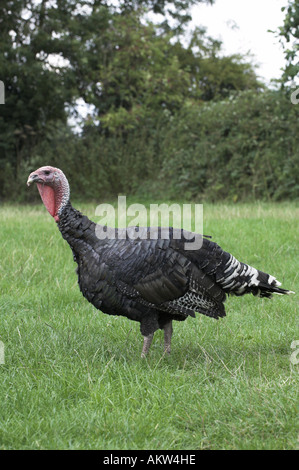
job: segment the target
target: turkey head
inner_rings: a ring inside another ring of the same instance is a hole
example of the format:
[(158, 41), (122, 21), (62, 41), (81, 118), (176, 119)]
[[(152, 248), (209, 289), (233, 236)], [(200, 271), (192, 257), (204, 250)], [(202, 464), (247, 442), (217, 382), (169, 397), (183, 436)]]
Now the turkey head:
[(58, 222), (61, 211), (69, 199), (69, 186), (66, 178), (63, 172), (57, 168), (49, 166), (44, 166), (33, 172), (29, 176), (27, 182), (28, 186), (34, 183), (36, 183), (43, 202), (50, 215)]

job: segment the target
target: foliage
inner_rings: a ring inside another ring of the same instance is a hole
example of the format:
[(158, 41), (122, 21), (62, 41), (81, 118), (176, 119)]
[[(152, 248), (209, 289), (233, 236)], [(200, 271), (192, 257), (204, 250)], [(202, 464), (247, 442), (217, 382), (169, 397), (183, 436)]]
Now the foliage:
[(83, 136), (75, 136), (62, 128), (39, 146), (35, 167), (47, 161), (62, 168), (67, 174), (75, 197), (89, 199), (107, 198), (121, 193), (137, 195), (141, 197), (164, 198), (211, 200), (228, 199), (234, 201), (260, 199), (270, 200), (299, 199), (299, 157), (297, 141), (299, 132), (298, 108), (280, 91), (263, 91), (258, 94), (254, 91), (244, 91), (224, 100), (205, 103), (188, 102), (174, 115), (165, 110), (156, 121), (145, 116), (131, 129), (127, 128), (125, 142), (122, 134), (113, 133), (109, 136), (100, 134), (95, 126), (87, 126)]
[(190, 81), (186, 98), (197, 99), (205, 101), (216, 100), (227, 97), (233, 92), (250, 89), (258, 91), (264, 87), (262, 83), (258, 80), (254, 69), (252, 65), (249, 61), (249, 57), (236, 54), (229, 56), (224, 56), (222, 52), (222, 43), (208, 36), (205, 29), (196, 27), (191, 35), (189, 43), (186, 48), (178, 40), (174, 45), (174, 50), (179, 60), (181, 67), (189, 72)]
[(114, 18), (107, 33), (109, 35), (110, 51), (106, 58), (106, 64), (98, 70), (101, 81), (99, 93), (91, 101), (96, 107), (102, 126), (112, 132), (126, 131), (135, 127), (137, 122), (146, 116), (167, 109), (173, 112), (180, 108), (186, 95), (183, 90), (188, 89), (189, 79), (188, 73), (181, 69), (178, 59), (173, 53), (170, 41), (171, 35), (157, 35), (154, 25), (150, 23), (146, 25), (141, 24), (138, 16), (133, 15), (125, 18), (121, 16)]
[(66, 122), (66, 116), (65, 103), (72, 101), (72, 95), (66, 70), (57, 68), (52, 69), (46, 59), (48, 54), (42, 53), (47, 34), (43, 29), (44, 14), (43, 9), (44, 1), (40, 6), (34, 2), (8, 1), (3, 2), (1, 17), (0, 38), (1, 47), (0, 62), (1, 77), (5, 85), (5, 105), (1, 107), (0, 128), (0, 147), (1, 151), (0, 164), (0, 171), (3, 177), (11, 173), (16, 181), (20, 176), (23, 163), (27, 161), (35, 145), (44, 138), (46, 127), (53, 122), (59, 120)]
[(282, 92), (268, 91), (258, 94), (248, 91), (217, 103), (212, 102), (203, 106), (186, 106), (172, 122), (165, 134), (165, 140), (161, 147), (164, 158), (162, 173), (164, 181), (173, 181), (171, 195), (184, 194), (190, 197), (202, 197), (214, 200), (228, 198), (233, 200), (262, 198), (269, 199), (299, 198), (299, 157), (298, 144), (299, 125), (298, 121), (299, 110)]
[(204, 30), (195, 30), (188, 46), (184, 47), (177, 38), (173, 31), (161, 32), (158, 27), (149, 21), (141, 20), (142, 10), (125, 15), (115, 13), (106, 15), (104, 25), (101, 9), (87, 19), (88, 23), (96, 20), (98, 15), (97, 25), (101, 24), (102, 33), (99, 38), (97, 28), (90, 27), (83, 29), (79, 26), (80, 32), (76, 30), (76, 34), (80, 37), (78, 53), (66, 55), (72, 68), (76, 72), (74, 77), (79, 91), (85, 102), (95, 107), (95, 114), (100, 123), (100, 130), (125, 135), (127, 130), (134, 129), (143, 118), (157, 119), (157, 113), (162, 113), (167, 110), (174, 114), (188, 98), (204, 100), (216, 99), (228, 95), (231, 90), (259, 89), (260, 85), (251, 65), (239, 56), (221, 57), (221, 45), (207, 36)]
[(281, 39), (282, 44), (284, 45), (286, 62), (287, 62), (282, 78), (284, 83), (294, 79), (299, 73), (299, 63), (298, 59), (299, 49), (299, 0), (288, 0), (288, 5), (282, 8), (286, 13), (283, 26), (279, 27), (279, 32), (278, 34)]

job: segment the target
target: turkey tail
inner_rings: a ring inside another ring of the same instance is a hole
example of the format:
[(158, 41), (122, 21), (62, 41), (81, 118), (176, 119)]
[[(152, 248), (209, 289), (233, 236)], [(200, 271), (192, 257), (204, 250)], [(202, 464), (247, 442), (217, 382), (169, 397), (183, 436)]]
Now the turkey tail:
[(230, 254), (229, 258), (226, 262), (221, 277), (217, 279), (225, 292), (239, 296), (243, 295), (247, 293), (251, 293), (256, 296), (270, 298), (272, 294), (285, 295), (293, 294), (295, 292), (281, 288), (280, 287), (281, 283), (274, 277), (270, 275), (239, 261)]
[[(266, 297), (271, 298), (273, 294), (283, 295), (287, 295), (294, 294), (294, 292), (286, 289), (280, 288), (281, 283), (277, 279), (272, 276), (261, 271), (258, 271), (258, 281), (259, 283), (254, 290), (252, 287), (252, 293), (260, 297)], [(256, 288), (256, 292), (255, 291)]]

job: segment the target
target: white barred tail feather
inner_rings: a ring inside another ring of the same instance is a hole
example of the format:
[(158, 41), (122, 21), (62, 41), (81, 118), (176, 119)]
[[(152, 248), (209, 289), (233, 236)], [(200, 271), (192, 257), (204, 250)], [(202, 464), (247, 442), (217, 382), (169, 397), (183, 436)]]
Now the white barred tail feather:
[(261, 297), (266, 297), (270, 298), (272, 294), (287, 295), (294, 293), (293, 291), (288, 290), (278, 287), (282, 285), (275, 277), (246, 264), (238, 261), (232, 254), (230, 257), (224, 270), (224, 274), (222, 278), (217, 281), (222, 285), (225, 292), (236, 295), (243, 295), (247, 293), (251, 293), (254, 295)]

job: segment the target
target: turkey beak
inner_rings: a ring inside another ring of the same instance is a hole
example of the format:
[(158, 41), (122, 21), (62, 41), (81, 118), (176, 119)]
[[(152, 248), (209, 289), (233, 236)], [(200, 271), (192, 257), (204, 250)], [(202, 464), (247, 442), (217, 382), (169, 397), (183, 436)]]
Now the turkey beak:
[(38, 182), (39, 180), (39, 176), (37, 174), (33, 173), (31, 173), (28, 178), (27, 182), (27, 186), (29, 186), (34, 182)]

